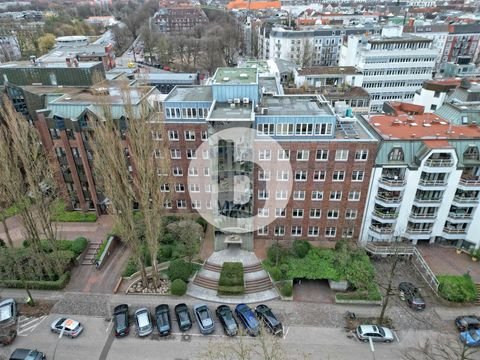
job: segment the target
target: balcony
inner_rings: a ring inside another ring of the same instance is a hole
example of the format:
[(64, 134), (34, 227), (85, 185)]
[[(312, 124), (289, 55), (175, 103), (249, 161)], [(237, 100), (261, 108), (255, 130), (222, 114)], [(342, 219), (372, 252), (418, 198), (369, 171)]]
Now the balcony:
[(441, 167), (452, 167), (453, 165), (453, 160), (451, 159), (427, 159), (425, 163), (425, 166), (430, 167), (436, 167), (434, 168)]
[(472, 219), (473, 216), (474, 215), (463, 212), (450, 212), (447, 216), (453, 219)]
[(395, 206), (401, 203), (402, 198), (401, 196), (386, 194), (378, 193), (375, 198), (377, 203), (384, 206), (389, 207)]
[(414, 202), (421, 204), (419, 205), (420, 207), (425, 205), (426, 204), (434, 205), (439, 204), (442, 202), (442, 197), (433, 197), (435, 198), (427, 197), (418, 197), (418, 196), (414, 198)]
[(398, 179), (386, 177), (381, 177), (379, 181), (382, 185), (385, 185), (389, 187), (395, 188), (399, 188), (405, 186), (406, 182), (405, 179)]
[(459, 188), (465, 188), (469, 189), (476, 188), (480, 189), (480, 177), (476, 176), (469, 175), (463, 174), (459, 182)]
[(409, 234), (415, 235), (418, 234), (430, 234), (432, 233), (432, 229), (430, 228), (425, 228), (421, 229), (417, 228), (407, 228), (406, 232)]
[(414, 222), (415, 223), (431, 223), (435, 222), (437, 215), (438, 214), (423, 213), (419, 213), (412, 212), (409, 216), (410, 221)]
[(455, 195), (454, 199), (453, 200), (454, 202), (462, 204), (477, 204), (479, 201), (478, 197), (474, 196), (463, 196)]
[(446, 239), (452, 240), (459, 239), (465, 239), (467, 233), (466, 229), (460, 229), (448, 227), (444, 227), (443, 230), (442, 236)]
[(398, 212), (393, 212), (383, 211), (377, 210), (375, 209), (372, 214), (372, 218), (382, 223), (391, 223), (395, 222), (395, 221), (398, 216)]
[(445, 180), (435, 179), (437, 180), (424, 179), (420, 179), (419, 184), (420, 185), (428, 187), (442, 187), (447, 185), (447, 181)]
[(391, 227), (381, 227), (373, 225), (372, 225), (368, 228), (372, 231), (379, 234), (393, 234), (393, 228)]

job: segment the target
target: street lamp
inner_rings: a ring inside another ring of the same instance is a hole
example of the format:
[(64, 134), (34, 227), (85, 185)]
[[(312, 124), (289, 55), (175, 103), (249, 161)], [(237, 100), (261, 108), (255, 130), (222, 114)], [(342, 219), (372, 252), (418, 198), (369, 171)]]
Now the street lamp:
[(55, 360), (55, 358), (57, 347), (61, 338), (62, 338), (65, 330), (65, 325), (63, 325), (58, 337), (57, 341), (56, 342), (53, 354), (52, 359)]
[(374, 353), (375, 351), (373, 343), (372, 337), (369, 337), (370, 348), (372, 353), (372, 356), (373, 360), (375, 360), (375, 353)]

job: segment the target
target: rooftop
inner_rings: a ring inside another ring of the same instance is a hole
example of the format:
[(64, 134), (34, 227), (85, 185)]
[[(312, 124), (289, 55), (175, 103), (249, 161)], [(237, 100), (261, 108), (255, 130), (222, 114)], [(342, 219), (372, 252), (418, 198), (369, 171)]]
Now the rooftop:
[(106, 54), (105, 45), (99, 44), (89, 44), (81, 46), (69, 45), (64, 45), (58, 46), (54, 48), (48, 53), (40, 57), (39, 60), (43, 62), (65, 62), (66, 57), (73, 57), (77, 55), (82, 56), (102, 56)]
[(288, 95), (290, 96), (285, 96), (263, 97), (261, 107), (268, 109), (268, 115), (281, 116), (310, 116), (333, 115), (333, 112), (327, 102), (322, 102), (320, 98), (316, 96), (302, 96)]
[(212, 101), (213, 97), (212, 94), (212, 90), (211, 86), (176, 86), (169, 94), (165, 101), (177, 101), (181, 102), (186, 101)]
[[(61, 61), (53, 62), (45, 62), (37, 60), (35, 64), (30, 61), (18, 61), (5, 63), (0, 65), (0, 68), (68, 68), (68, 67), (65, 61), (59, 62)], [(90, 68), (102, 63), (100, 62), (78, 62), (78, 68)], [(73, 66), (70, 68), (74, 68)]]
[(252, 103), (246, 104), (215, 103), (214, 109), (211, 112), (209, 116), (210, 120), (252, 120), (253, 113), (252, 108)]
[(247, 60), (247, 61), (239, 65), (239, 68), (249, 68), (258, 69), (259, 74), (260, 73), (266, 73), (270, 72), (269, 66), (267, 61), (265, 60)]
[(284, 94), (321, 94), (327, 98), (336, 98), (338, 97), (343, 99), (360, 98), (364, 99), (370, 97), (369, 93), (364, 89), (360, 87), (354, 87), (350, 86), (345, 89), (333, 86), (323, 86), (325, 87), (317, 88), (311, 87), (306, 89), (302, 88), (290, 88), (284, 87)]
[[(426, 113), (420, 113), (412, 115), (397, 109), (396, 114), (386, 114), (370, 116), (369, 123), (378, 134), (385, 140), (439, 140), (462, 139), (471, 138), (480, 139), (480, 128), (475, 125), (457, 125), (453, 124), (436, 114)], [(390, 103), (391, 106), (395, 107), (400, 103)]]
[(335, 66), (317, 66), (313, 67), (305, 67), (298, 70), (299, 75), (340, 75), (338, 74), (345, 75), (351, 75), (360, 74), (361, 72), (353, 66), (347, 66), (343, 67)]
[(223, 68), (218, 68), (214, 76), (214, 84), (227, 84), (231, 85), (248, 84), (257, 84), (257, 68), (231, 68), (221, 67)]
[(280, 90), (278, 86), (278, 84), (275, 77), (260, 77), (259, 80), (259, 85), (262, 90), (263, 93), (271, 94), (275, 94), (276, 95), (280, 94)]
[(378, 36), (376, 35), (368, 38), (368, 42), (371, 43), (389, 43), (410, 42), (432, 42), (433, 40), (427, 38), (406, 34), (402, 36), (394, 36), (390, 37), (386, 36)]

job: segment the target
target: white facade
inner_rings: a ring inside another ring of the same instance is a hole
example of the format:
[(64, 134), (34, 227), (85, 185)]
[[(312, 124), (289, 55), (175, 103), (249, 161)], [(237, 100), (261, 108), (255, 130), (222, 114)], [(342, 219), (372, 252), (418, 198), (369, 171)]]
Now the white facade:
[(413, 101), (414, 104), (424, 106), (426, 113), (433, 113), (442, 106), (445, 101), (447, 97), (447, 92), (436, 91), (432, 90), (426, 89), (422, 87), (420, 91), (415, 94)]
[(409, 0), (408, 3), (408, 7), (417, 7), (422, 8), (431, 7), (435, 7), (437, 2), (438, 1), (430, 0)]
[(294, 73), (294, 80), (296, 87), (300, 87), (304, 85), (308, 85), (310, 87), (315, 87), (317, 88), (325, 86), (337, 86), (348, 85), (352, 86), (361, 87), (363, 83), (363, 74), (359, 72), (354, 74), (341, 74), (341, 70), (334, 74), (299, 74), (299, 71), (295, 70)]
[(371, 110), (375, 112), (381, 111), (384, 102), (391, 100), (409, 102), (413, 100), (416, 90), (422, 87), (423, 81), (431, 79), (438, 53), (438, 49), (432, 49), (432, 41), (428, 39), (408, 36), (375, 36), (371, 37), (359, 36), (350, 36), (346, 44), (342, 46), (342, 50), (340, 58), (340, 66), (357, 66), (363, 73), (364, 78), (362, 87), (372, 95)]

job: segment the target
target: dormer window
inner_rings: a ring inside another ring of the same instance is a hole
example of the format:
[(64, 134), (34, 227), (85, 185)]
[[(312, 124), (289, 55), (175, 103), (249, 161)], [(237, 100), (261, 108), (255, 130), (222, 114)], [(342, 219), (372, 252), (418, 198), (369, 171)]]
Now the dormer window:
[(392, 161), (404, 161), (404, 153), (402, 148), (400, 147), (395, 147), (390, 151), (389, 156), (389, 160)]
[(464, 161), (476, 161), (480, 160), (479, 151), (478, 147), (476, 146), (468, 146), (463, 155), (464, 159)]

